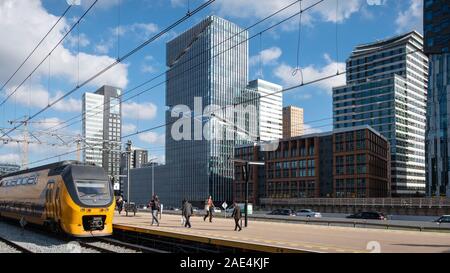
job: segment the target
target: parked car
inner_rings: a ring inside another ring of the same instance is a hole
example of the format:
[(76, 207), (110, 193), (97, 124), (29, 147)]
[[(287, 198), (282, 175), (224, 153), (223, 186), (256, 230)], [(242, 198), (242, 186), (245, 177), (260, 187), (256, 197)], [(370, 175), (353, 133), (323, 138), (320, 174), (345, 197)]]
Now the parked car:
[(377, 212), (358, 212), (358, 213), (351, 215), (347, 216), (347, 218), (352, 219), (364, 219), (383, 220), (387, 220), (383, 213)]
[(199, 210), (199, 208), (197, 207), (193, 207), (193, 212), (198, 212)]
[(220, 213), (223, 211), (218, 207), (214, 207), (214, 213)]
[(270, 215), (277, 215), (290, 216), (294, 216), (296, 215), (294, 211), (290, 209), (276, 209), (271, 212), (267, 214)]
[(440, 223), (450, 223), (450, 215), (444, 215), (435, 220), (435, 222)]
[(311, 218), (320, 218), (322, 217), (321, 213), (317, 212), (312, 211), (314, 210), (308, 209), (303, 209), (296, 212), (296, 216), (306, 217)]

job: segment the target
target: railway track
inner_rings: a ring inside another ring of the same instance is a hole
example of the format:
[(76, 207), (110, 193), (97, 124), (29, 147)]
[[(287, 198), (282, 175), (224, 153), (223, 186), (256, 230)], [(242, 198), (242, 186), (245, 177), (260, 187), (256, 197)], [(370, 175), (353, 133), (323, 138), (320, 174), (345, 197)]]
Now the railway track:
[(50, 240), (55, 243), (55, 245), (59, 246), (57, 250), (49, 250), (49, 252), (74, 253), (158, 253), (168, 253), (168, 252), (134, 243), (115, 239), (108, 237), (101, 237), (79, 238), (69, 237), (63, 234), (49, 232), (41, 227), (32, 225), (27, 225), (25, 232), (25, 237), (18, 234), (23, 231), (18, 226), (16, 221), (5, 219), (1, 219), (7, 221), (0, 221), (4, 225), (8, 225), (8, 227), (4, 227), (5, 231), (14, 233), (12, 238), (19, 238), (31, 244), (29, 249), (21, 244), (16, 243), (11, 237), (0, 234), (0, 241), (6, 246), (20, 253), (38, 253), (47, 252), (47, 250), (42, 250), (42, 248), (50, 248), (53, 246), (48, 244)]
[(0, 236), (0, 241), (12, 248), (15, 249), (21, 253), (34, 253), (34, 252), (13, 241), (12, 241)]
[(99, 237), (91, 240), (78, 240), (77, 242), (83, 247), (92, 249), (100, 252), (101, 253), (167, 253), (167, 252), (139, 245), (129, 243), (120, 241), (115, 239), (103, 237)]

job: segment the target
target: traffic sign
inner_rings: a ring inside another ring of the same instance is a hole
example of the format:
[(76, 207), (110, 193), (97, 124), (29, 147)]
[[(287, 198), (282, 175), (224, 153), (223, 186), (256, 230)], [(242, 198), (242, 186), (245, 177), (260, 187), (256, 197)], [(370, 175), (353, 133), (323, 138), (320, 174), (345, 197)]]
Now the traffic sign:
[(228, 206), (228, 205), (225, 201), (222, 205), (222, 206), (225, 210)]

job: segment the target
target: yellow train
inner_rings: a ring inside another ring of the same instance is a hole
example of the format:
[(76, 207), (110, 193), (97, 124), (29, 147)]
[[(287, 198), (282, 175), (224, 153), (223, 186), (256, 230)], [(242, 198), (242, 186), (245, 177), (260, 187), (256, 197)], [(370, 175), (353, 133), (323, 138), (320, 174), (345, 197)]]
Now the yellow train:
[(63, 232), (76, 237), (99, 236), (112, 235), (112, 223), (115, 205), (115, 200), (113, 190), (107, 176), (101, 167), (85, 164), (75, 161), (64, 161), (43, 166), (8, 174), (0, 178), (0, 216), (19, 220), (47, 227), (54, 231)]

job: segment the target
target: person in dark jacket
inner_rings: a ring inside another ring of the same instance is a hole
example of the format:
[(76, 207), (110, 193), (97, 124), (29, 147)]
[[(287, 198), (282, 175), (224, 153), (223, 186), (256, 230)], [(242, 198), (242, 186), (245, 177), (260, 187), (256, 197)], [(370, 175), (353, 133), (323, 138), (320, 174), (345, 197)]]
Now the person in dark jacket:
[(236, 231), (238, 227), (240, 232), (242, 229), (241, 224), (240, 226), (240, 221), (242, 217), (241, 210), (241, 209), (237, 203), (235, 201), (234, 204), (234, 209), (232, 215), (235, 221), (235, 231)]
[(182, 212), (183, 215), (185, 219), (185, 227), (191, 228), (190, 218), (193, 214), (193, 208), (191, 204), (187, 199), (186, 200), (183, 205)]
[(155, 197), (154, 195), (151, 201), (150, 200), (149, 206), (151, 210), (152, 216), (152, 226), (156, 221), (157, 226), (159, 226), (158, 215), (158, 202)]
[(116, 202), (117, 206), (117, 208), (120, 215), (121, 213), (121, 212), (123, 209), (124, 200), (122, 195), (120, 195)]

